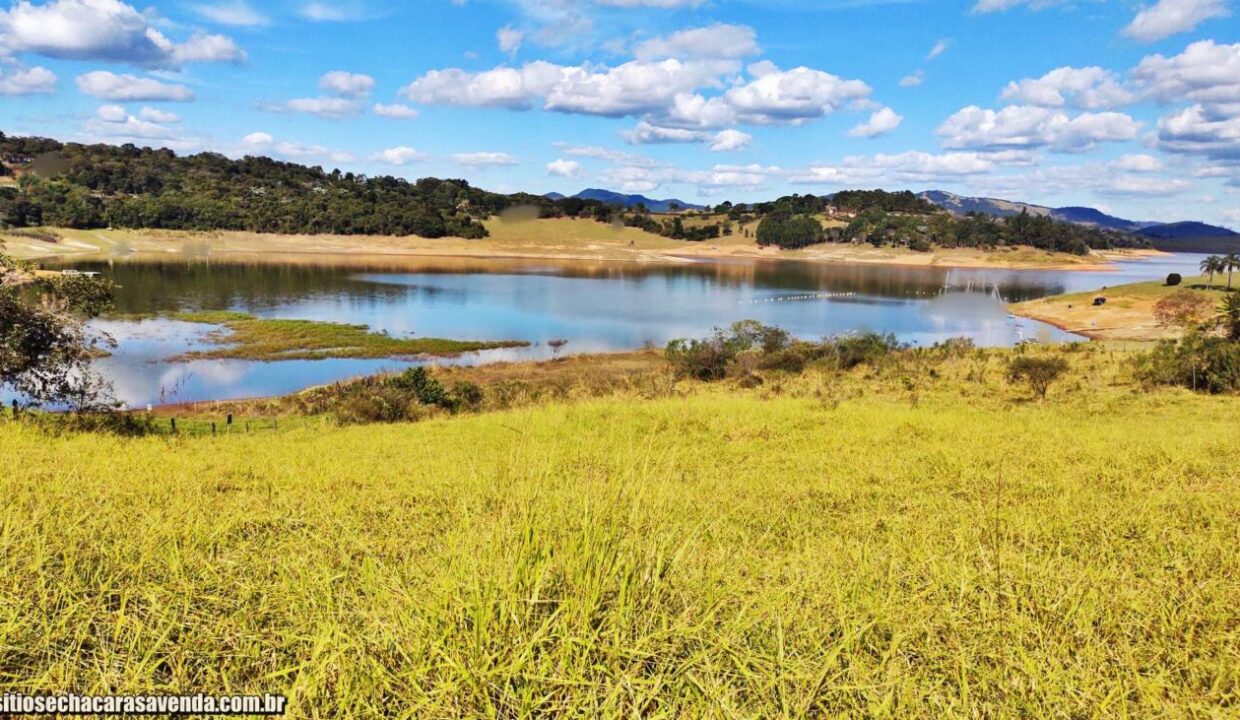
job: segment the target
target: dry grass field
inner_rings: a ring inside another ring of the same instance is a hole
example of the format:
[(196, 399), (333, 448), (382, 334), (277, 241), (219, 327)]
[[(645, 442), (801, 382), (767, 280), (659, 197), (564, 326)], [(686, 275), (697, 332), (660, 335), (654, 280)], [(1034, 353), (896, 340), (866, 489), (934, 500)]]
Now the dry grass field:
[[(949, 360), (838, 373), (770, 374), (758, 389), (684, 382), (651, 394), (636, 386), (498, 411), (405, 424), (346, 427), (312, 422), (258, 435), (126, 438), (45, 431), (27, 424), (0, 423), (6, 469), (0, 480), (0, 692), (286, 692), (292, 717), (560, 717), (1223, 718), (1240, 706), (1240, 446), (1236, 442), (1237, 399), (1141, 388), (1132, 381), (1128, 354), (1096, 347), (1039, 350), (1069, 358), (1072, 372), (1040, 403), (1002, 377), (1008, 351), (980, 351)], [(488, 369), (500, 381), (519, 370)], [(577, 374), (585, 359), (561, 362)]]

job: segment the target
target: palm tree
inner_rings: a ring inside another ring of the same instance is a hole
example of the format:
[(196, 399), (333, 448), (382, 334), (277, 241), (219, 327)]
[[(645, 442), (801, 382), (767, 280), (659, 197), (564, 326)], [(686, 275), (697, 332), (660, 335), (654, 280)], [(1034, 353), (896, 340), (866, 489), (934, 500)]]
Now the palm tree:
[(1230, 253), (1221, 259), (1222, 269), (1226, 271), (1228, 275), (1228, 290), (1232, 290), (1232, 276), (1235, 270), (1240, 269), (1240, 257), (1235, 253)]
[(1212, 290), (1213, 284), (1213, 279), (1215, 275), (1223, 271), (1222, 265), (1223, 261), (1222, 257), (1210, 255), (1200, 262), (1200, 270), (1209, 276), (1208, 288)]

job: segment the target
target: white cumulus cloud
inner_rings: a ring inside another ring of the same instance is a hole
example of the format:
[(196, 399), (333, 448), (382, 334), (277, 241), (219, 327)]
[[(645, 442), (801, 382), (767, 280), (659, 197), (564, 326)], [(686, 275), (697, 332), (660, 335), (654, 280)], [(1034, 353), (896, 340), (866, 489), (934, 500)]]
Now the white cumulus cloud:
[(319, 89), (346, 98), (359, 98), (367, 96), (371, 93), (375, 85), (375, 80), (369, 75), (351, 73), (343, 71), (334, 71), (324, 74), (319, 81)]
[(687, 59), (722, 58), (741, 58), (759, 54), (761, 50), (757, 42), (756, 32), (751, 27), (717, 23), (706, 27), (683, 30), (664, 37), (653, 38), (638, 45), (633, 52), (638, 60), (647, 60), (668, 58)]
[(867, 121), (856, 126), (849, 131), (849, 135), (853, 137), (873, 138), (887, 133), (899, 127), (902, 123), (904, 118), (889, 108), (884, 107), (873, 113)]
[(194, 94), (184, 85), (167, 83), (148, 77), (141, 77), (130, 74), (116, 74), (106, 71), (95, 71), (78, 76), (75, 81), (77, 86), (82, 93), (101, 99), (117, 101), (175, 101), (186, 102), (194, 99)]
[(1024, 105), (1012, 105), (998, 111), (972, 106), (962, 109), (947, 119), (937, 131), (945, 148), (971, 150), (1032, 149), (1045, 148), (1059, 152), (1082, 152), (1093, 148), (1097, 143), (1133, 140), (1142, 124), (1127, 115), (1115, 112), (1085, 113), (1074, 116), (1055, 109)]
[(558, 159), (547, 164), (546, 171), (548, 175), (553, 176), (570, 179), (574, 179), (581, 176), (582, 168), (579, 162), (570, 160)]
[(1190, 31), (1203, 21), (1228, 15), (1228, 0), (1159, 0), (1155, 4), (1140, 11), (1129, 25), (1123, 31), (1125, 35), (1141, 42), (1153, 42), (1180, 33)]
[(47, 94), (54, 92), (58, 78), (52, 71), (40, 66), (29, 68), (6, 68), (0, 65), (0, 95), (18, 96), (22, 95)]
[(1116, 108), (1133, 102), (1137, 99), (1133, 93), (1121, 86), (1112, 72), (1099, 67), (1074, 68), (1070, 67), (1060, 67), (1038, 78), (1010, 82), (1002, 91), (1002, 99), (1012, 102), (1049, 107), (1063, 107), (1068, 106), (1090, 110)]
[(420, 115), (417, 110), (406, 105), (400, 104), (386, 104), (376, 103), (372, 109), (373, 113), (378, 116), (397, 119), (412, 119), (416, 118)]
[(413, 148), (405, 146), (397, 146), (380, 151), (370, 156), (371, 161), (378, 162), (389, 165), (397, 166), (401, 166), (426, 160), (425, 154)]
[(518, 164), (517, 158), (507, 153), (499, 152), (484, 152), (460, 153), (452, 155), (453, 160), (461, 164), (470, 167), (503, 166), (509, 166)]

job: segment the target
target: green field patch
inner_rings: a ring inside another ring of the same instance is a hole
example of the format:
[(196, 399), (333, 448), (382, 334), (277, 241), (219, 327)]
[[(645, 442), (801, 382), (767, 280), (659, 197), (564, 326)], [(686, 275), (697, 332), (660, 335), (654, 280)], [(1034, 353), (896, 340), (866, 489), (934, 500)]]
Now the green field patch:
[(177, 361), (204, 359), (240, 359), (261, 361), (339, 359), (375, 359), (426, 356), (449, 357), (482, 350), (529, 346), (525, 341), (463, 341), (435, 338), (397, 338), (384, 334), (372, 332), (368, 326), (303, 320), (259, 318), (245, 313), (226, 311), (179, 312), (170, 316), (172, 320), (220, 326), (222, 331), (210, 334), (210, 340), (220, 347), (189, 352), (171, 359)]

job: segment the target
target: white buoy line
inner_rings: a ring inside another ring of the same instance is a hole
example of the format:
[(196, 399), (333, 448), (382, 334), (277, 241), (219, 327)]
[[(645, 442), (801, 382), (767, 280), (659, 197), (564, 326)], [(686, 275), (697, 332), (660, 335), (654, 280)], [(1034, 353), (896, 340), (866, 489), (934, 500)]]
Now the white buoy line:
[(782, 296), (778, 297), (749, 300), (739, 300), (738, 304), (762, 304), (778, 302), (804, 301), (850, 297), (857, 296), (857, 292), (842, 292), (840, 293), (815, 293), (791, 296)]

